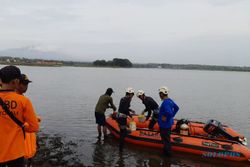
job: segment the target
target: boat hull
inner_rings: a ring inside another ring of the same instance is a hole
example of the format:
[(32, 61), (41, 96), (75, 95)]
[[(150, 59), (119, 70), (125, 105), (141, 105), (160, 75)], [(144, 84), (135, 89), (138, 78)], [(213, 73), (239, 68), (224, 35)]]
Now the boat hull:
[[(245, 146), (236, 142), (223, 140), (210, 139), (202, 136), (184, 135), (173, 133), (172, 132), (171, 137), (172, 150), (177, 151), (195, 154), (199, 155), (204, 158), (210, 158), (223, 159), (235, 161), (248, 161), (250, 158), (250, 150)], [(161, 139), (160, 134), (156, 126), (154, 130), (148, 130), (145, 126), (147, 126), (149, 122), (144, 122), (144, 126), (139, 122), (135, 116), (135, 120), (139, 126), (137, 129), (126, 136), (125, 141), (132, 144), (150, 147), (153, 148), (157, 148), (161, 149), (163, 146)], [(116, 138), (120, 138), (120, 134), (118, 123), (110, 117), (106, 119), (107, 127), (110, 131)], [(201, 127), (204, 125), (198, 123), (194, 123), (197, 127)], [(193, 131), (198, 131), (201, 129), (197, 128), (193, 127)], [(237, 133), (233, 129), (231, 133)]]

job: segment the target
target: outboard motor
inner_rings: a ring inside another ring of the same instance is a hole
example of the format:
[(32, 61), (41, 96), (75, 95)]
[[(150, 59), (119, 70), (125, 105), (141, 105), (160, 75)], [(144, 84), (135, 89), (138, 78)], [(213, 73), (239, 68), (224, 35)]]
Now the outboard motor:
[(244, 145), (246, 145), (247, 144), (246, 139), (247, 138), (243, 138), (243, 139), (238, 136), (235, 137), (231, 135), (224, 129), (223, 128), (220, 122), (215, 120), (210, 120), (205, 124), (204, 129), (204, 131), (211, 135), (215, 137), (225, 137), (226, 139), (238, 142)]

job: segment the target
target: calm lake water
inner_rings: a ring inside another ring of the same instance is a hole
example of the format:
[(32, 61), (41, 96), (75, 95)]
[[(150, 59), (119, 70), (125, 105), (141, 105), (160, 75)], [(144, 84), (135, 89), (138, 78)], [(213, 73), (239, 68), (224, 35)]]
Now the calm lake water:
[[(53, 134), (62, 136), (65, 141), (73, 141), (77, 143), (75, 150), (75, 154), (85, 166), (91, 166), (186, 166), (193, 166), (197, 167), (202, 166), (208, 167), (227, 166), (248, 166), (245, 164), (231, 163), (227, 164), (223, 162), (203, 159), (197, 156), (177, 153), (171, 158), (166, 158), (161, 155), (161, 151), (153, 149), (140, 147), (126, 144), (123, 154), (119, 154), (118, 147), (118, 141), (111, 136), (107, 141), (97, 142), (97, 133), (94, 115), (94, 109), (99, 96), (105, 92), (106, 88), (112, 87), (116, 93), (112, 95), (116, 106), (118, 106), (120, 98), (124, 96), (125, 88), (131, 86), (136, 90), (142, 89), (159, 103), (158, 88), (163, 85), (170, 87), (170, 97), (174, 99), (181, 109), (175, 118), (188, 118), (186, 119), (205, 122), (209, 119), (216, 119), (224, 124), (228, 125), (245, 136), (250, 140), (250, 104), (249, 100), (250, 94), (250, 73), (244, 72), (199, 71), (189, 70), (146, 69), (95, 68), (59, 67), (29, 67), (21, 66), (21, 70), (28, 75), (32, 82), (26, 95), (30, 97), (38, 114), (43, 118), (41, 126), (41, 131), (48, 134)], [(137, 97), (134, 97), (130, 107), (139, 113), (145, 108)], [(107, 115), (113, 112), (109, 110)]]

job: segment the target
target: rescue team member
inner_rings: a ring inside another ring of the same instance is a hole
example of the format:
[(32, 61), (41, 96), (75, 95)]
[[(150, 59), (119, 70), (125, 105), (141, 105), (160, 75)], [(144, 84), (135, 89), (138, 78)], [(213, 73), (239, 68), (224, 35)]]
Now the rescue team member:
[(179, 108), (175, 102), (171, 99), (168, 97), (169, 93), (169, 89), (166, 87), (161, 87), (159, 90), (159, 95), (162, 101), (163, 101), (160, 107), (159, 114), (158, 122), (160, 129), (160, 133), (162, 141), (164, 145), (163, 150), (164, 154), (168, 156), (171, 156), (171, 142), (170, 138), (171, 132), (171, 126), (173, 125), (174, 121), (174, 119), (173, 119), (177, 112), (178, 112)]
[[(103, 131), (104, 137), (108, 136), (107, 135), (106, 121), (105, 114), (106, 109), (111, 108), (112, 108), (114, 112), (116, 111), (116, 107), (113, 103), (113, 100), (111, 96), (113, 92), (113, 90), (112, 88), (108, 88), (105, 94), (100, 96), (95, 108), (95, 115), (97, 126), (98, 134), (98, 138), (100, 139), (102, 135), (102, 129)], [(103, 130), (102, 128), (103, 126)]]
[[(27, 167), (33, 166), (32, 165), (32, 157), (35, 155), (36, 151), (37, 144), (36, 143), (36, 134), (34, 133), (26, 133), (25, 140), (25, 156), (24, 156), (27, 160)], [(31, 82), (25, 74), (21, 74), (21, 76), (19, 84), (17, 88), (16, 87), (16, 92), (21, 95), (22, 95), (26, 92), (28, 88), (28, 84)], [(36, 118), (38, 119), (38, 122), (42, 121), (41, 120), (40, 118)]]
[(28, 88), (28, 84), (33, 81), (30, 81), (27, 76), (28, 75), (22, 74), (21, 75), (21, 76), (19, 80), (19, 83), (16, 89), (16, 92), (21, 95), (23, 95), (25, 92), (26, 94), (26, 92)]
[(125, 97), (121, 98), (118, 111), (118, 122), (120, 130), (120, 134), (119, 149), (121, 151), (123, 150), (124, 142), (125, 138), (127, 134), (127, 117), (128, 115), (131, 119), (132, 118), (132, 114), (131, 116), (130, 112), (135, 113), (134, 111), (130, 109), (130, 103), (134, 95), (134, 91), (133, 88), (130, 87), (126, 89), (126, 92)]
[(151, 117), (152, 111), (153, 113), (152, 118), (149, 124), (149, 129), (153, 129), (154, 126), (158, 119), (159, 111), (159, 107), (158, 105), (152, 97), (146, 96), (144, 91), (142, 90), (138, 90), (137, 94), (136, 94), (138, 98), (139, 98), (143, 101), (142, 102), (145, 106), (145, 108), (143, 112), (142, 113), (143, 116), (145, 112), (149, 112), (148, 113), (146, 117), (146, 121), (147, 120)]
[[(4, 102), (3, 106), (7, 106), (8, 108), (19, 121), (23, 122), (25, 126), (24, 130), (28, 132), (36, 132), (39, 130), (39, 126), (36, 115), (31, 102), (28, 98), (18, 94), (15, 91), (19, 83), (19, 79), (21, 75), (20, 69), (15, 66), (4, 66), (0, 71), (0, 76), (2, 83), (2, 88), (0, 91), (0, 97)], [(0, 131), (0, 167), (24, 167), (24, 134), (21, 127), (17, 125), (17, 123), (7, 115), (5, 111), (1, 105), (0, 108), (0, 124), (1, 122)]]

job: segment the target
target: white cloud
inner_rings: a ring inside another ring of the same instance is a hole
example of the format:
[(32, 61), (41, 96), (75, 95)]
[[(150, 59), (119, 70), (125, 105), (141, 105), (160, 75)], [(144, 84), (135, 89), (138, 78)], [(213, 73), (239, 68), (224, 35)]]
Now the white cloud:
[[(225, 64), (235, 64), (250, 65), (250, 61), (240, 61), (236, 59), (232, 61), (218, 61), (218, 57), (222, 60), (226, 60), (226, 55), (236, 56), (231, 53), (240, 53), (239, 57), (246, 58), (250, 53), (249, 49), (245, 46), (249, 44), (250, 34), (250, 1), (244, 0), (174, 0), (160, 0), (156, 1), (146, 0), (104, 0), (34, 0), (2, 0), (0, 8), (0, 49), (16, 47), (21, 47), (29, 45), (36, 45), (43, 48), (54, 48), (58, 51), (73, 55), (79, 60), (93, 60), (100, 58), (126, 57), (134, 61), (141, 62), (161, 62), (166, 55), (170, 57), (163, 60), (177, 63)], [(214, 44), (219, 42), (221, 47), (214, 52)], [(210, 40), (203, 40), (207, 38)], [(217, 53), (218, 55), (212, 56)]]

